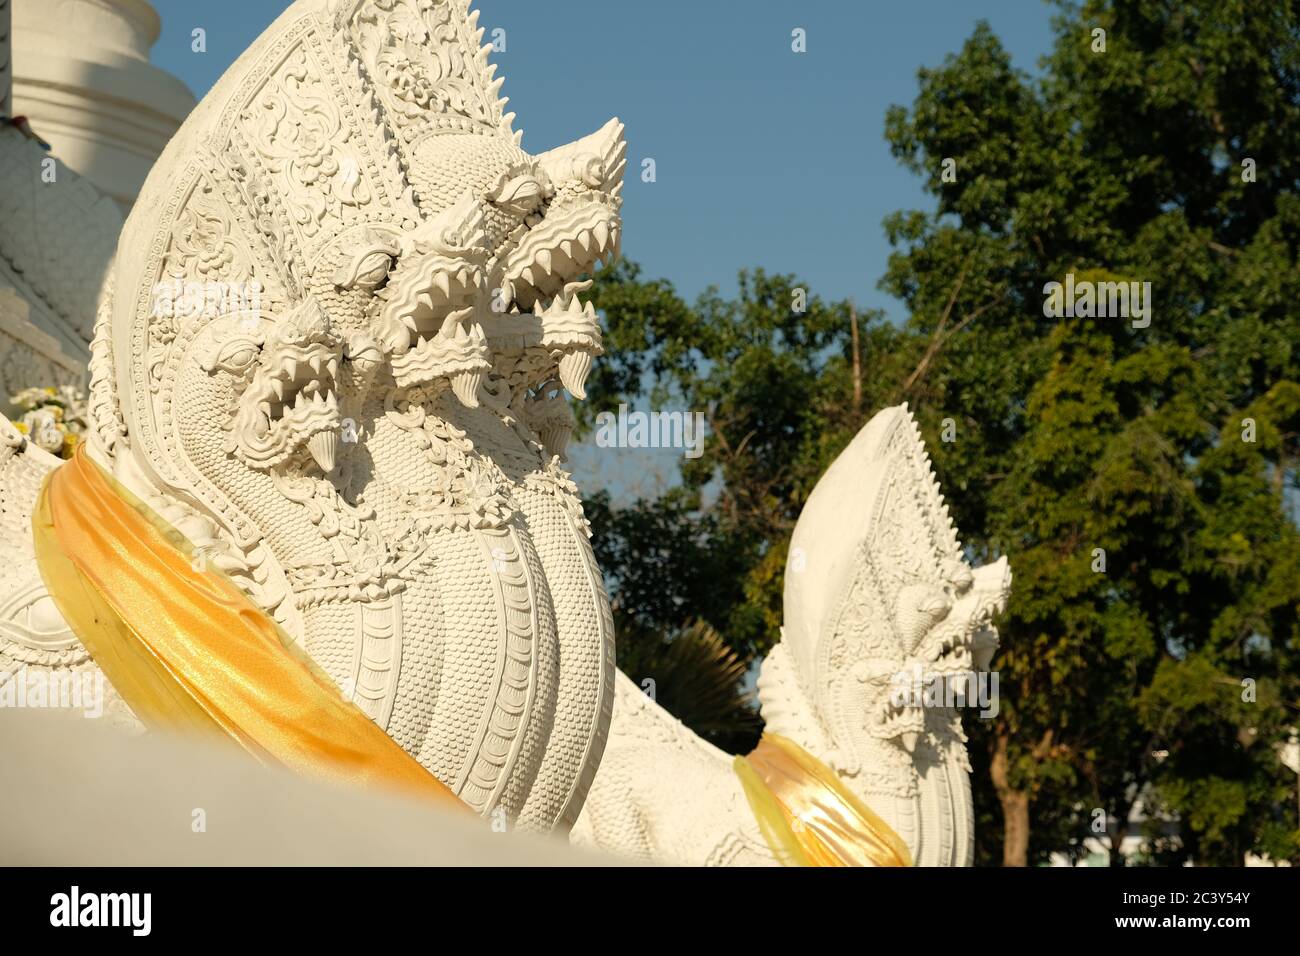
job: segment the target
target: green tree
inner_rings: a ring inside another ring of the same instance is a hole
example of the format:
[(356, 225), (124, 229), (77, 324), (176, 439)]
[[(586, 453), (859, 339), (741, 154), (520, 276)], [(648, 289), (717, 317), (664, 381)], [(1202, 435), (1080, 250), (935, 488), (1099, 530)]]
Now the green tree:
[[(636, 398), (706, 410), (711, 428), (705, 456), (682, 467), (680, 488), (659, 501), (595, 510), (599, 546), (616, 591), (622, 630), (650, 659), (701, 615), (743, 663), (757, 661), (778, 635), (785, 547), (803, 501), (826, 466), (877, 408), (906, 399), (916, 410), (955, 518), (975, 560), (1008, 553), (1015, 575), (1012, 600), (1001, 626), (1002, 708), (994, 721), (966, 721), (972, 740), (980, 861), (1024, 866), (1057, 851), (1080, 853), (1100, 810), (1116, 843), (1139, 799), (1149, 816), (1177, 815), (1178, 839), (1150, 833), (1150, 862), (1240, 863), (1247, 851), (1300, 862), (1295, 778), (1276, 753), (1300, 721), (1300, 541), (1296, 526), (1300, 368), (1300, 3), (1117, 1), (1061, 6), (1055, 47), (1036, 79), (1017, 70), (985, 24), (939, 68), (920, 70), (916, 101), (887, 114), (886, 137), (899, 160), (924, 179), (936, 208), (895, 213), (884, 225), (895, 249), (880, 284), (909, 307), (902, 327), (808, 294), (795, 277), (743, 272), (734, 300), (710, 291), (688, 307), (665, 281), (644, 282), (628, 263), (600, 275), (595, 292), (608, 324), (609, 357), (592, 378), (592, 409)], [(1045, 283), (1150, 282), (1150, 324), (1123, 316), (1045, 315)]]
[[(1295, 833), (1260, 826), (1260, 815), (1277, 817), (1285, 774), (1272, 751), (1295, 693), (1296, 645), (1295, 529), (1280, 491), (1295, 484), (1294, 437), (1269, 450), (1219, 426), (1273, 390), (1297, 381), (1296, 251), (1300, 40), (1296, 4), (1175, 3), (1139, 0), (1065, 7), (1055, 23), (1058, 40), (1038, 82), (1018, 72), (985, 25), (941, 69), (920, 72), (921, 92), (910, 110), (892, 109), (886, 127), (897, 156), (926, 179), (939, 207), (933, 214), (898, 214), (887, 224), (901, 251), (892, 258), (884, 285), (909, 303), (917, 332), (941, 335), (934, 317), (949, 298), (970, 313), (992, 300), (973, 334), (951, 336), (918, 398), (930, 419), (946, 412), (968, 422), (965, 437), (934, 455), (960, 525), (975, 548), (1009, 552), (1017, 576), (1000, 659), (1005, 703), (997, 722), (977, 728), (1003, 820), (1002, 861), (1021, 865), (1061, 847), (1033, 840), (1032, 812), (1043, 818), (1040, 833), (1086, 835), (1092, 808), (1102, 808), (1121, 829), (1137, 796), (1183, 815), (1179, 854), (1205, 862), (1239, 862), (1246, 849), (1295, 858)], [(1148, 329), (1117, 318), (1061, 321), (1043, 316), (1043, 285), (1071, 273), (1077, 279), (1150, 281), (1155, 305)], [(1257, 674), (1281, 695), (1244, 711), (1232, 702), (1238, 683), (1209, 675)], [(957, 180), (942, 182), (943, 158), (956, 158)], [(1198, 744), (1210, 721), (1222, 747)], [(1106, 572), (1093, 571), (1094, 548), (1106, 552)], [(1244, 561), (1228, 566), (1234, 536)], [(1097, 28), (1107, 31), (1104, 53), (1093, 42)], [(1248, 723), (1262, 743), (1241, 743)], [(1205, 706), (1171, 707), (1178, 695)]]
[[(688, 307), (665, 281), (642, 282), (636, 265), (625, 261), (600, 273), (592, 295), (605, 316), (607, 357), (592, 371), (584, 416), (588, 427), (595, 413), (624, 401), (670, 404), (704, 412), (709, 427), (705, 455), (682, 463), (680, 487), (662, 499), (615, 511), (601, 498), (593, 512), (599, 558), (617, 585), (615, 598), (623, 613), (650, 630), (679, 628), (698, 615), (713, 625), (746, 661), (761, 655), (776, 641), (780, 624), (780, 590), (786, 544), (808, 492), (863, 421), (864, 409), (880, 407), (891, 393), (908, 333), (885, 324), (877, 313), (858, 316), (848, 303), (824, 303), (793, 276), (772, 276), (760, 270), (740, 274), (737, 299), (725, 300), (712, 288)], [(856, 367), (852, 357), (855, 338), (860, 352)], [(860, 398), (853, 401), (855, 367)]]

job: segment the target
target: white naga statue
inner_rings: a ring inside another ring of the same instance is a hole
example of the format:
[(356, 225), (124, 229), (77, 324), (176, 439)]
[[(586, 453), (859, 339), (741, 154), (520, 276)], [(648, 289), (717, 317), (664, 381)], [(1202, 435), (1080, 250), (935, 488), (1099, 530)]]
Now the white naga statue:
[[(657, 861), (722, 864), (788, 862), (743, 777), (767, 766), (757, 757), (744, 767), (694, 736), (616, 671), (610, 609), (576, 488), (559, 464), (574, 422), (565, 393), (579, 400), (602, 337), (584, 277), (617, 254), (626, 145), (617, 119), (586, 138), (535, 156), (522, 151), (468, 0), (298, 0), (232, 66), (190, 116), (154, 167), (125, 226), (99, 311), (90, 367), (89, 433), (83, 454), (188, 540), (193, 555), (225, 575), (354, 706), (472, 810), (530, 831), (569, 831), (582, 843)], [(914, 667), (953, 677), (986, 668), (997, 639), (990, 623), (1010, 588), (1005, 560), (973, 572), (965, 562), (909, 413), (891, 408), (874, 417), (818, 485), (794, 533), (783, 639), (765, 662), (759, 686), (767, 727), (881, 819), (919, 864), (968, 864), (973, 840), (964, 741), (955, 709), (897, 699), (897, 675)], [(0, 421), (0, 683), (20, 669), (93, 672), (98, 664), (56, 608), (34, 558), (31, 523), (43, 477), (63, 465)], [(119, 686), (114, 711), (132, 721), (131, 696)]]

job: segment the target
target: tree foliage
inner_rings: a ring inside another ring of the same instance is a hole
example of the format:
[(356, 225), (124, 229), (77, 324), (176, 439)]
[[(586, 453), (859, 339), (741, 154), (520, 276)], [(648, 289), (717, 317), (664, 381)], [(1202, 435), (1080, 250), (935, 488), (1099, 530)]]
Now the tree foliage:
[[(980, 861), (1026, 865), (1057, 851), (1079, 854), (1101, 809), (1113, 844), (1124, 836), (1133, 805), (1178, 820), (1177, 835), (1146, 833), (1149, 861), (1239, 864), (1247, 851), (1300, 862), (1295, 776), (1276, 755), (1300, 721), (1300, 534), (1295, 523), (1300, 447), (1300, 2), (1118, 0), (1061, 6), (1054, 48), (1037, 79), (1020, 72), (985, 24), (938, 68), (920, 70), (915, 102), (889, 110), (884, 132), (896, 157), (924, 181), (936, 208), (894, 213), (884, 224), (894, 251), (879, 283), (909, 308), (903, 326), (809, 294), (800, 313), (797, 277), (746, 271), (730, 300), (711, 290), (688, 306), (665, 280), (645, 281), (626, 263), (598, 277), (596, 299), (607, 320), (609, 357), (593, 376), (591, 407), (671, 400), (708, 413), (706, 455), (683, 465), (680, 485), (663, 498), (616, 510), (601, 498), (593, 510), (600, 556), (615, 589), (621, 639), (652, 655), (699, 617), (745, 662), (754, 662), (778, 639), (786, 543), (804, 501), (823, 470), (876, 409), (905, 400), (915, 409), (962, 536), (976, 561), (1007, 553), (1016, 576), (998, 658), (1003, 706), (993, 721), (966, 720), (972, 739)], [(1123, 317), (1045, 316), (1044, 285), (1070, 274), (1079, 282), (1150, 282), (1152, 315), (1145, 329)], [(955, 182), (943, 176), (946, 159), (955, 160)], [(957, 440), (940, 441), (946, 419)]]

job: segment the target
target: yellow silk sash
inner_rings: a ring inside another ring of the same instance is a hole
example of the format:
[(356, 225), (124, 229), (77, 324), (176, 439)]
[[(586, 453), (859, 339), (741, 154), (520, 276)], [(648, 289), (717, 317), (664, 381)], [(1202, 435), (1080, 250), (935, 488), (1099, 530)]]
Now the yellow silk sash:
[(195, 570), (192, 544), (97, 465), (79, 448), (73, 459), (53, 471), (44, 482), (33, 518), (35, 550), (42, 579), (60, 612), (110, 682), (145, 726), (176, 729), (234, 742), (259, 761), (317, 777), (356, 784), (385, 784), (466, 809), (457, 797), (339, 692), (266, 612), (252, 602), (227, 576), (215, 569)]
[(775, 734), (765, 733), (758, 747), (747, 756), (736, 756), (733, 765), (763, 835), (778, 860), (788, 866), (909, 866), (913, 864), (906, 843), (877, 815), (844, 786), (832, 770), (794, 742)]

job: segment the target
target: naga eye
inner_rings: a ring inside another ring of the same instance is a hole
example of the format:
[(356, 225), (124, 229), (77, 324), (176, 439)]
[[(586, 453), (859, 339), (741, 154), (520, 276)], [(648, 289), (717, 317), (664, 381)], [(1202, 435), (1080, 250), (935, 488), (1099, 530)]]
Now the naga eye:
[(536, 175), (524, 174), (503, 182), (488, 195), (489, 201), (498, 207), (522, 218), (534, 212), (546, 197), (546, 186)]
[(360, 285), (377, 286), (387, 275), (392, 261), (386, 254), (378, 253), (367, 257), (357, 275), (356, 284)]
[(235, 339), (225, 344), (218, 353), (215, 363), (215, 367), (234, 375), (243, 375), (255, 362), (260, 352), (260, 347), (254, 342), (248, 339)]
[(335, 285), (347, 289), (360, 288), (371, 292), (384, 282), (388, 275), (392, 266), (392, 250), (387, 247), (372, 247), (355, 255), (336, 269), (333, 278)]
[(388, 275), (391, 263), (391, 259), (386, 255), (379, 252), (366, 257), (362, 263), (352, 284), (354, 288), (360, 287), (368, 290), (372, 290), (380, 285)]

